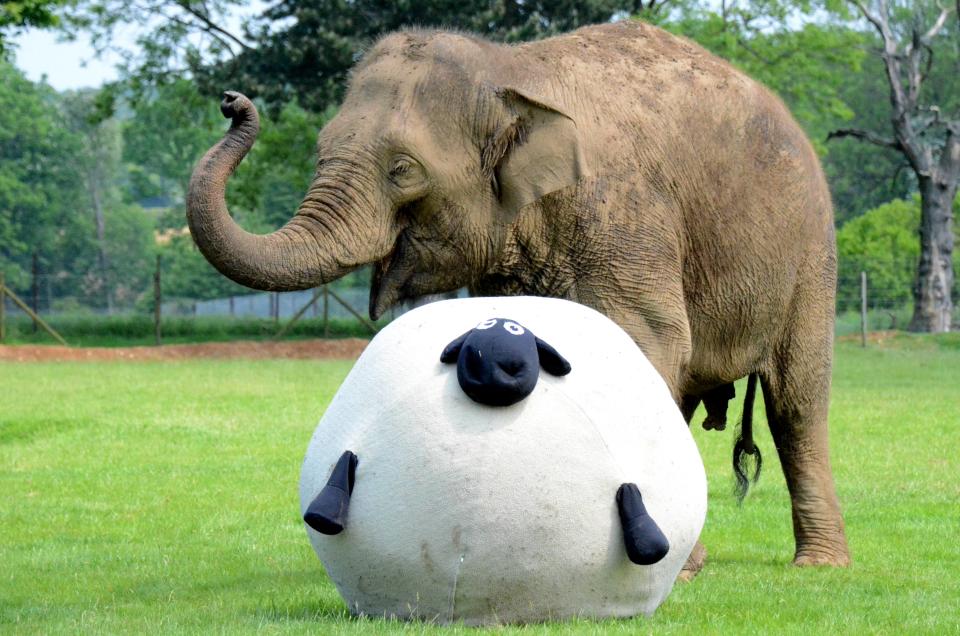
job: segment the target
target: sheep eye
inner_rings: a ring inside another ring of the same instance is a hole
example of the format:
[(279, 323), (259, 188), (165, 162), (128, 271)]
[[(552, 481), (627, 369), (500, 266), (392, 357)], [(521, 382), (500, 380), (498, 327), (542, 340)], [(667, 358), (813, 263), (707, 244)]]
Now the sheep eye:
[(523, 327), (516, 323), (511, 321), (507, 321), (503, 324), (503, 328), (508, 332), (513, 335), (522, 335), (525, 331)]
[(497, 319), (493, 318), (492, 319), (488, 319), (478, 324), (475, 328), (479, 330), (483, 330), (488, 329), (492, 327), (497, 324)]

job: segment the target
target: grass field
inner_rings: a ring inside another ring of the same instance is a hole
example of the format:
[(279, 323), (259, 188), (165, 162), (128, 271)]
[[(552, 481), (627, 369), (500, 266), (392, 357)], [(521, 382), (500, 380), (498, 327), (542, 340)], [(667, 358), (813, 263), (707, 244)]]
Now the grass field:
[[(447, 628), (350, 617), (307, 542), (299, 515), (296, 484), (303, 453), (316, 421), (350, 367), (348, 362), (268, 361), (195, 361), (162, 363), (0, 364), (0, 633), (391, 633), (475, 633), (464, 627)], [(960, 339), (899, 338), (863, 350), (851, 343), (837, 346), (832, 413), (833, 462), (855, 564), (846, 569), (798, 569), (789, 565), (793, 548), (788, 496), (765, 425), (758, 438), (767, 461), (764, 475), (741, 509), (735, 505), (729, 461), (733, 434), (694, 430), (710, 477), (710, 507), (704, 538), (710, 554), (707, 568), (692, 584), (680, 584), (651, 619), (563, 623), (503, 629), (503, 633), (656, 633), (939, 634), (960, 632)]]
[[(150, 346), (156, 344), (153, 316), (134, 314), (110, 316), (86, 315), (62, 315), (49, 318), (49, 323), (71, 346), (102, 347)], [(175, 344), (245, 340), (271, 340), (289, 320), (276, 321), (269, 319), (211, 316), (183, 317), (172, 316), (162, 320), (162, 344)], [(369, 338), (372, 333), (367, 326), (354, 319), (330, 319), (327, 324), (320, 318), (306, 317), (297, 321), (285, 334), (284, 339), (356, 337)], [(51, 344), (56, 341), (42, 329), (34, 331), (32, 322), (23, 316), (7, 321), (5, 344)], [(390, 321), (386, 319), (377, 322), (381, 328)]]

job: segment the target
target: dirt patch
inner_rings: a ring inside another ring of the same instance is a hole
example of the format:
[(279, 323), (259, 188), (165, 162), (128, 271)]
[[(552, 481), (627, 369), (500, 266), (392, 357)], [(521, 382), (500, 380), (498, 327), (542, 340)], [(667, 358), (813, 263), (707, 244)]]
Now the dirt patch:
[[(868, 344), (877, 345), (885, 345), (904, 337), (906, 333), (894, 330), (886, 330), (884, 331), (876, 331), (868, 332), (866, 339)], [(850, 334), (838, 337), (836, 341), (843, 342), (861, 342), (861, 334), (857, 333), (855, 334)]]
[(31, 362), (82, 361), (137, 361), (180, 360), (198, 358), (229, 359), (356, 359), (370, 341), (357, 338), (332, 340), (311, 340), (276, 342), (269, 341), (259, 342), (249, 341), (167, 345), (156, 347), (147, 346), (129, 347), (70, 347), (39, 345), (26, 345), (0, 346), (0, 361)]

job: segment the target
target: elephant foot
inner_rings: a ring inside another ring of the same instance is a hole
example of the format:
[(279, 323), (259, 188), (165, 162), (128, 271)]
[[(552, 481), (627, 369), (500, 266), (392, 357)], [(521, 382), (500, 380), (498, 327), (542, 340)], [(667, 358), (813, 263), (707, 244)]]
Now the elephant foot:
[(851, 561), (848, 551), (826, 553), (822, 551), (804, 550), (799, 550), (793, 561), (793, 565), (800, 567), (825, 566), (834, 567), (846, 567), (850, 565)]
[(686, 582), (692, 581), (703, 568), (706, 562), (707, 551), (704, 545), (698, 540), (695, 545), (683, 568), (678, 576), (679, 580)]
[(735, 397), (735, 389), (732, 383), (717, 387), (703, 394), (702, 399), (707, 412), (707, 416), (701, 426), (706, 430), (715, 430), (722, 431), (726, 429), (727, 423), (726, 419), (727, 413), (728, 402)]
[(702, 424), (703, 429), (708, 430), (713, 430), (722, 431), (726, 429), (727, 424), (725, 414), (721, 417), (708, 414)]

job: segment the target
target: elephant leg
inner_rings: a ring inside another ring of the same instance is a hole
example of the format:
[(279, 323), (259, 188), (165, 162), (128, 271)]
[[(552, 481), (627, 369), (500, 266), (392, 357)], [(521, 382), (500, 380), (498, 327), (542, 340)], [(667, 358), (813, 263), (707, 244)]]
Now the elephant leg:
[(684, 394), (681, 399), (679, 406), (683, 416), (687, 424), (690, 424), (697, 408), (701, 402), (701, 397), (696, 395)]
[(833, 310), (832, 299), (829, 306), (797, 303), (801, 309), (795, 313), (795, 322), (789, 329), (786, 339), (776, 350), (760, 374), (768, 420), (791, 498), (792, 518), (796, 544), (795, 565), (825, 565), (844, 566), (850, 562), (843, 521), (830, 465), (828, 445), (828, 414), (832, 349), (832, 325), (822, 315)]
[(726, 423), (727, 409), (729, 401), (735, 397), (735, 389), (733, 383), (729, 383), (712, 389), (703, 394), (703, 402), (707, 412), (707, 416), (702, 425), (705, 430), (714, 430), (723, 431), (726, 427)]
[[(691, 581), (703, 569), (706, 559), (706, 549), (702, 542), (698, 539), (691, 553), (688, 557), (678, 577), (681, 581)], [(680, 402), (680, 408), (686, 422), (689, 425), (696, 410), (701, 401), (699, 396), (687, 394), (683, 396)]]

